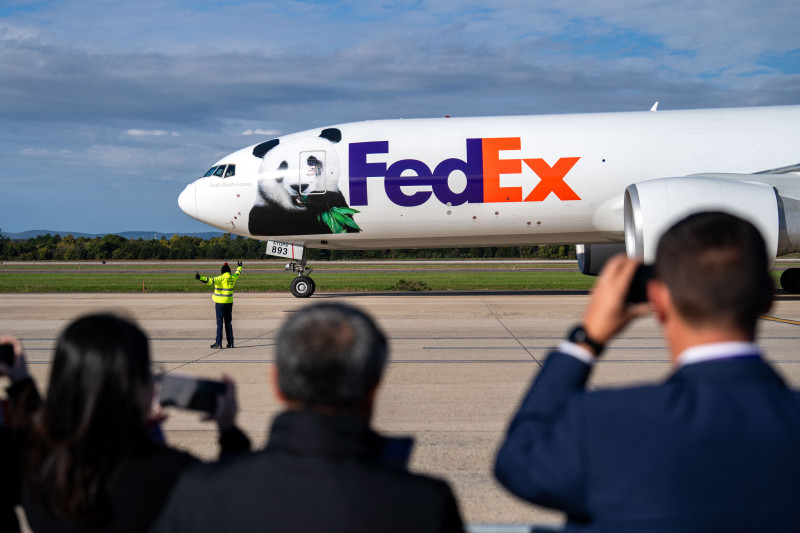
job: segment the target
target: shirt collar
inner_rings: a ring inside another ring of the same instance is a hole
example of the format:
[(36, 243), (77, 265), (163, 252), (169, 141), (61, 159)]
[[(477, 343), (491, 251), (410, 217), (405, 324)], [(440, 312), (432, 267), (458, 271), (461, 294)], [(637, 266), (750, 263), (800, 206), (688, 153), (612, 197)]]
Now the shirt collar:
[(760, 357), (760, 351), (757, 345), (751, 342), (735, 341), (730, 342), (724, 342), (705, 344), (690, 347), (683, 351), (678, 357), (678, 365), (682, 367), (688, 365), (703, 362), (744, 357)]

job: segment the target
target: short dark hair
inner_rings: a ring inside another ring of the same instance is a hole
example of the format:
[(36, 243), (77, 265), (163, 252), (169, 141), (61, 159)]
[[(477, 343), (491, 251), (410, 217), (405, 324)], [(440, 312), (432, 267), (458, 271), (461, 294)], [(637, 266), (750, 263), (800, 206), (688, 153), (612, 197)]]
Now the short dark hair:
[(365, 400), (379, 381), (385, 367), (388, 351), (386, 337), (367, 314), (353, 307), (336, 303), (321, 303), (304, 308), (289, 318), (282, 327), (277, 337), (276, 358), (278, 385), (287, 399), (298, 402), (309, 408), (317, 406), (340, 407), (354, 406)]
[(668, 287), (673, 303), (683, 319), (698, 325), (715, 325), (734, 328), (754, 337), (758, 316), (769, 308), (774, 285), (768, 271), (769, 262), (765, 242), (759, 231), (752, 223), (730, 214), (719, 212), (704, 212), (691, 215), (673, 225), (660, 239), (656, 255), (656, 274)]
[(231, 269), (227, 263), (224, 263), (221, 268), (220, 272), (223, 274), (227, 272), (227, 273), (231, 273)]
[(131, 321), (109, 314), (96, 314), (82, 317), (70, 324), (62, 333), (57, 341), (47, 394), (41, 418), (41, 433), (30, 449), (31, 465), (29, 484), (33, 499), (56, 516), (80, 523), (101, 523), (111, 517), (107, 491), (108, 481), (115, 466), (141, 444), (144, 434), (144, 426), (149, 407), (142, 402), (142, 393), (150, 384), (151, 376), (148, 340), (140, 328)]

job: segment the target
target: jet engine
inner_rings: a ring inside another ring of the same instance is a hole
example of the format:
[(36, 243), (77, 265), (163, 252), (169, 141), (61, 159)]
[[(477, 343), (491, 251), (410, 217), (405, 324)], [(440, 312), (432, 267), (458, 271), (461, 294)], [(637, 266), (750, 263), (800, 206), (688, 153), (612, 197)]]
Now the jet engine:
[[(695, 212), (713, 210), (727, 212), (749, 220), (761, 231), (766, 243), (766, 252), (771, 262), (776, 256), (800, 250), (800, 202), (791, 198), (782, 198), (770, 184), (747, 180), (780, 176), (759, 175), (704, 174), (678, 178), (664, 178), (637, 183), (627, 186), (624, 197), (624, 230), (626, 251), (630, 257), (641, 257), (647, 263), (654, 262), (656, 247), (660, 236), (675, 222)], [(789, 292), (800, 292), (800, 269), (789, 269), (781, 279), (781, 286)]]

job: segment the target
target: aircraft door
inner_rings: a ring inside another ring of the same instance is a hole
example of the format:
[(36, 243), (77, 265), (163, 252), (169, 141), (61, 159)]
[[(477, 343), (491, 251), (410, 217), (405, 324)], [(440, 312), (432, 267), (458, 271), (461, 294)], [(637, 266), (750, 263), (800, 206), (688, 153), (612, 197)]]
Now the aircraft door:
[(299, 156), (298, 191), (304, 196), (315, 194), (324, 194), (326, 191), (326, 151), (302, 151)]

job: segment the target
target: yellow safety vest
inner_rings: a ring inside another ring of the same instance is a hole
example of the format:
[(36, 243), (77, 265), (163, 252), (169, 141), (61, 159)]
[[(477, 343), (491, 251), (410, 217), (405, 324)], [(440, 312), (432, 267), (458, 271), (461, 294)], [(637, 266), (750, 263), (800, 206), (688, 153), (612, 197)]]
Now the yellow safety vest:
[(201, 281), (205, 281), (209, 285), (214, 285), (214, 292), (211, 299), (216, 303), (232, 303), (235, 284), (242, 271), (242, 267), (240, 265), (233, 274), (226, 272), (219, 276), (212, 278), (201, 276)]

